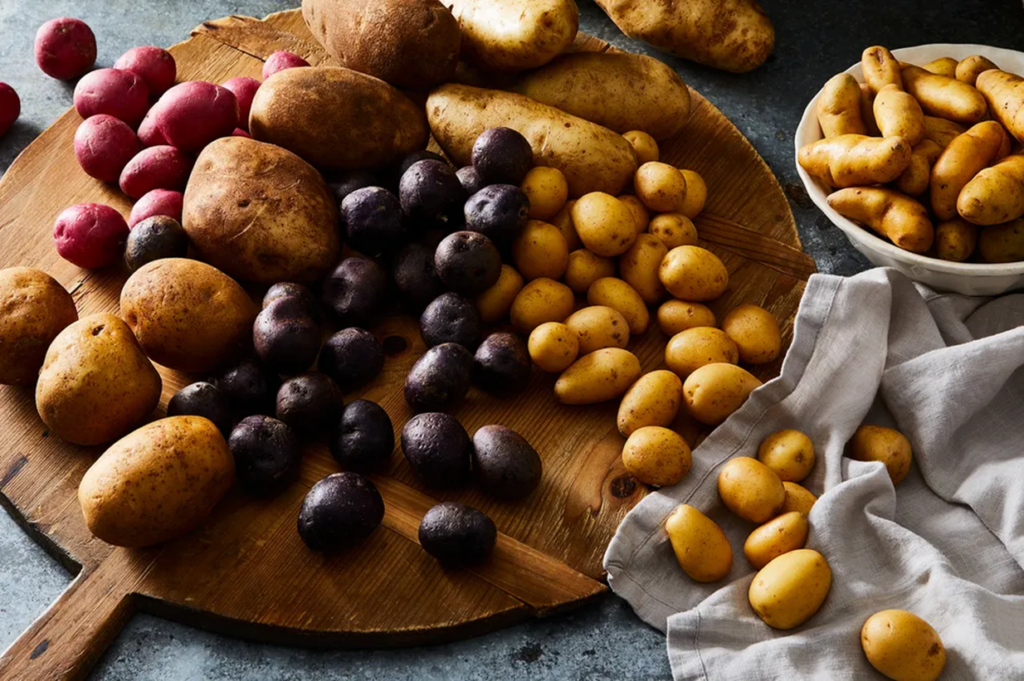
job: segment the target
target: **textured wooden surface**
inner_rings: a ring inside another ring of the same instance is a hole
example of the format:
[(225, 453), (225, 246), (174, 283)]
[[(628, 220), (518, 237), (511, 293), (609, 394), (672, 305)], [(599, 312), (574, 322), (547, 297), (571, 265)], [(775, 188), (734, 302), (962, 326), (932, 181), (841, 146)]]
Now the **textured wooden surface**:
[[(504, 402), (473, 390), (457, 415), (470, 432), (487, 423), (502, 423), (520, 431), (536, 446), (544, 462), (544, 482), (529, 499), (514, 503), (491, 500), (472, 487), (441, 495), (423, 489), (397, 451), (389, 474), (375, 478), (387, 505), (384, 527), (354, 551), (327, 559), (304, 548), (295, 529), (298, 506), (309, 485), (338, 468), (324, 448), (311, 447), (305, 456), (300, 481), (277, 499), (255, 503), (233, 490), (202, 528), (174, 542), (148, 550), (116, 550), (91, 537), (83, 523), (76, 496), (78, 481), (102, 448), (75, 448), (49, 435), (34, 410), (32, 389), (0, 388), (0, 500), (41, 544), (79, 576), (65, 594), (0, 658), (0, 678), (44, 678), (83, 675), (136, 608), (236, 635), (287, 643), (338, 646), (397, 646), (469, 636), (576, 605), (605, 591), (601, 556), (619, 521), (646, 491), (621, 468), (614, 404), (574, 409), (557, 405), (551, 393), (554, 377), (535, 373), (527, 393)], [(720, 314), (742, 301), (762, 305), (779, 317), (788, 344), (794, 315), (813, 261), (801, 251), (792, 216), (778, 183), (751, 146), (713, 106), (694, 92), (695, 113), (682, 134), (662, 145), (663, 160), (701, 172), (710, 187), (706, 213), (696, 220), (704, 244), (722, 257), (731, 274), (730, 290), (711, 306)], [(96, 272), (83, 271), (58, 258), (49, 235), (54, 218), (65, 206), (86, 201), (109, 203), (127, 214), (131, 204), (116, 189), (86, 177), (74, 160), (71, 141), (81, 118), (71, 109), (26, 149), (0, 182), (0, 266), (31, 265), (49, 272), (73, 291), (81, 314), (117, 310), (118, 293), (127, 273), (116, 267)], [(182, 80), (222, 81), (237, 75), (259, 76), (263, 59), (278, 48), (293, 51), (315, 64), (332, 62), (310, 36), (296, 10), (259, 20), (233, 16), (198, 26), (191, 39), (172, 48)], [(421, 514), (438, 499), (462, 500), (489, 513), (501, 532), (493, 560), (471, 571), (445, 570), (417, 546), (415, 536)], [(384, 405), (399, 431), (409, 414), (400, 391), (406, 372), (424, 348), (413, 319), (391, 318), (374, 329), (380, 337), (403, 337), (406, 348), (389, 356), (383, 374), (361, 394)], [(665, 339), (656, 329), (630, 343), (647, 371), (660, 366)], [(161, 369), (165, 382), (162, 406), (189, 378)], [(698, 425), (683, 415), (675, 426), (694, 444), (703, 436)], [(601, 41), (581, 35), (576, 49), (607, 50)], [(778, 362), (755, 371), (765, 381), (778, 373)]]

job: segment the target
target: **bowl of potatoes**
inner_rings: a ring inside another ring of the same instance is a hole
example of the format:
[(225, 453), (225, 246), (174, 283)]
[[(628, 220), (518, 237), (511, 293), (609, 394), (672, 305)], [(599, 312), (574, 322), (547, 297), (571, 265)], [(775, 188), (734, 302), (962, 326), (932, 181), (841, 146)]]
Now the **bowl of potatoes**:
[(866, 48), (860, 61), (828, 81), (807, 106), (795, 135), (797, 170), (813, 203), (847, 236), (853, 246), (876, 265), (892, 267), (935, 290), (972, 295), (995, 295), (1024, 287), (1024, 161), (1019, 140), (1024, 138), (1024, 117), (1013, 116), (1024, 100), (1024, 52), (971, 44), (933, 44), (890, 51), (880, 46)]

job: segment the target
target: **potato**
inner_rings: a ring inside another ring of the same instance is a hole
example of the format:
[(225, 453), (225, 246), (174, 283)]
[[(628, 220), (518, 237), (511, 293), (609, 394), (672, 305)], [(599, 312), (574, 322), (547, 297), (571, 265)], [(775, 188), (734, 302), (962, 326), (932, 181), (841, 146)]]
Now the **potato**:
[(707, 198), (707, 187), (705, 181), (699, 174), (694, 171), (685, 169), (679, 169), (686, 181), (687, 191), (685, 200), (680, 212), (685, 216), (691, 220), (695, 219), (703, 210), (705, 206)]
[(888, 678), (900, 681), (933, 681), (940, 677), (946, 662), (946, 651), (939, 635), (929, 623), (916, 615), (904, 610), (886, 610), (874, 614), (866, 620), (861, 630), (861, 645), (868, 660), (875, 669)]
[(843, 135), (838, 137), (819, 140), (802, 146), (798, 154), (798, 163), (809, 173), (829, 186), (839, 188), (889, 183), (899, 177), (909, 167), (913, 146), (903, 137), (876, 138), (857, 135)]
[(161, 189), (154, 189), (136, 201), (131, 210), (127, 224), (130, 229), (140, 222), (154, 216), (169, 217), (180, 223), (182, 219), (183, 205), (183, 193), (177, 191)]
[(264, 81), (254, 97), (250, 114), (250, 131), (253, 139), (281, 146), (322, 170), (337, 172), (383, 167), (426, 145), (429, 133), (423, 110), (397, 89), (378, 79), (349, 69), (333, 67), (287, 68)]
[(912, 148), (911, 161), (907, 168), (896, 181), (896, 189), (912, 197), (919, 197), (929, 190), (932, 166), (941, 154), (943, 150), (937, 143), (930, 139), (926, 138)]
[(200, 525), (231, 486), (235, 470), (234, 459), (221, 433), (211, 421), (197, 416), (176, 416), (156, 421), (136, 430), (112, 445), (86, 472), (79, 486), (78, 495), (87, 527), (97, 537), (110, 544), (127, 547), (151, 546), (177, 537)]
[(446, 4), (457, 20), (462, 33), (462, 55), (470, 62), (488, 71), (520, 71), (540, 67), (564, 51), (574, 42), (578, 28), (578, 10), (574, 0), (513, 0), (497, 3), (486, 0), (447, 0)]
[(791, 512), (782, 514), (755, 529), (748, 537), (744, 545), (744, 553), (752, 567), (758, 570), (764, 567), (771, 561), (784, 553), (803, 548), (806, 543), (809, 527), (806, 515), (798, 512)]
[(881, 133), (874, 118), (873, 106), (875, 95), (874, 91), (865, 83), (860, 83), (860, 103), (861, 117), (864, 122), (866, 130), (866, 134), (870, 136), (880, 136)]
[(698, 233), (691, 219), (682, 213), (665, 213), (655, 216), (648, 225), (648, 232), (662, 241), (669, 250), (686, 245), (696, 246), (698, 239)]
[(0, 349), (0, 384), (25, 386), (35, 382), (49, 346), (62, 330), (78, 320), (77, 308), (71, 294), (51, 276), (39, 270), (25, 267), (15, 267), (0, 270)]
[(983, 119), (988, 110), (985, 98), (977, 89), (953, 78), (934, 74), (916, 66), (905, 64), (901, 70), (905, 90), (917, 100), (925, 113), (961, 123), (977, 123)]
[(308, 67), (312, 66), (307, 61), (300, 56), (292, 52), (284, 50), (278, 50), (273, 52), (265, 59), (261, 73), (263, 81), (267, 80), (272, 76), (279, 72), (289, 69)]
[(246, 138), (233, 136), (219, 139), (205, 148), (199, 157), (184, 194), (182, 221), (192, 243), (203, 259), (233, 277), (265, 284), (287, 281), (307, 283), (320, 280), (339, 259), (341, 249), (339, 236), (337, 204), (319, 173), (298, 156), (278, 147)]
[(637, 234), (646, 233), (650, 220), (650, 214), (647, 208), (636, 196), (623, 194), (617, 199), (629, 208), (634, 217)]
[(622, 279), (631, 285), (647, 305), (658, 304), (665, 296), (665, 289), (658, 277), (658, 269), (668, 250), (664, 243), (654, 235), (643, 233), (638, 235), (630, 249), (619, 258), (619, 266)]
[(592, 305), (602, 305), (610, 307), (620, 312), (627, 321), (631, 335), (638, 336), (646, 331), (650, 323), (650, 314), (640, 295), (626, 282), (620, 279), (612, 277), (604, 277), (594, 282), (587, 291), (587, 301)]
[(941, 223), (936, 226), (935, 236), (936, 254), (940, 259), (956, 262), (962, 262), (968, 259), (974, 252), (977, 245), (979, 228), (969, 223), (958, 216), (951, 220)]
[(69, 325), (58, 334), (47, 350), (35, 389), (35, 403), (40, 416), (51, 432), (70, 443), (80, 445), (95, 445), (112, 441), (149, 416), (157, 406), (162, 386), (160, 375), (143, 353), (127, 324), (112, 314), (100, 313), (87, 316)]
[(629, 351), (619, 348), (605, 348), (583, 356), (565, 370), (558, 379), (554, 388), (556, 397), (562, 404), (577, 405), (593, 404), (614, 399), (622, 396), (641, 374), (641, 367), (639, 359)]
[(95, 35), (86, 23), (78, 19), (63, 17), (52, 19), (42, 24), (37, 31), (34, 42), (34, 54), (38, 67), (50, 77), (62, 80), (72, 80), (84, 74), (92, 68), (95, 62), (97, 53)]
[(529, 200), (529, 217), (540, 220), (548, 220), (554, 217), (562, 208), (565, 204), (568, 196), (568, 186), (564, 175), (556, 168), (537, 166), (530, 169), (521, 183), (521, 188)]
[(757, 523), (764, 523), (780, 514), (785, 498), (785, 492), (782, 482), (774, 472), (758, 460), (747, 456), (739, 456), (729, 460), (720, 470), (717, 483), (719, 495), (725, 506), (742, 519)]
[(119, 188), (131, 198), (138, 199), (154, 189), (165, 189), (179, 191), (185, 188), (193, 167), (192, 158), (173, 146), (160, 145), (145, 148), (131, 158), (121, 171), (118, 180)]
[(617, 428), (624, 437), (630, 437), (636, 430), (651, 426), (669, 427), (678, 415), (682, 399), (682, 382), (678, 376), (670, 371), (656, 370), (643, 375), (631, 386), (621, 401), (617, 416)]
[(671, 338), (665, 348), (664, 355), (666, 364), (673, 373), (684, 379), (701, 367), (713, 363), (737, 364), (739, 358), (737, 345), (721, 330), (710, 327), (696, 327), (682, 331)]
[(123, 255), (126, 241), (129, 234), (129, 228), (122, 215), (112, 207), (102, 204), (87, 203), (74, 205), (65, 209), (58, 215), (53, 227), (53, 240), (57, 253), (64, 259), (84, 269), (96, 269), (108, 266), (119, 260)]
[(605, 11), (616, 25), (629, 37), (642, 40), (665, 52), (727, 71), (739, 73), (750, 71), (764, 63), (772, 51), (775, 35), (773, 26), (759, 5), (752, 0), (726, 0), (687, 2), (638, 3), (633, 0), (598, 0), (597, 4)]
[(510, 318), (513, 325), (522, 333), (528, 333), (543, 323), (553, 321), (560, 322), (567, 318), (573, 311), (574, 299), (572, 291), (563, 284), (548, 278), (538, 278), (526, 284), (513, 300), (510, 312)]
[(983, 260), (990, 263), (1002, 263), (1020, 261), (1024, 261), (1024, 220), (1018, 219), (1007, 223), (986, 227), (981, 230), (978, 239), (978, 249)]
[(571, 199), (599, 190), (613, 196), (620, 194), (632, 179), (637, 167), (636, 157), (629, 142), (612, 131), (516, 93), (484, 89), (455, 84), (446, 84), (435, 89), (428, 97), (426, 108), (431, 132), (448, 157), (459, 166), (470, 165), (472, 147), (479, 134), (490, 128), (503, 126), (517, 130), (530, 142), (534, 153), (534, 165), (558, 168), (566, 178)]
[(252, 77), (238, 76), (229, 79), (221, 84), (223, 87), (231, 92), (235, 95), (238, 105), (239, 110), (238, 129), (248, 132), (249, 123), (249, 115), (251, 111), (252, 102), (262, 82)]
[(848, 134), (867, 135), (867, 128), (862, 117), (860, 85), (854, 77), (847, 73), (840, 73), (827, 81), (818, 99), (816, 107), (817, 118), (824, 138)]
[(613, 277), (616, 273), (616, 265), (613, 259), (596, 255), (585, 249), (576, 249), (569, 254), (567, 267), (564, 276), (564, 281), (574, 293), (585, 294), (594, 282), (605, 277)]
[(575, 202), (571, 210), (572, 220), (581, 241), (586, 248), (597, 255), (608, 257), (614, 257), (626, 252), (632, 245), (636, 238), (635, 219), (631, 210), (614, 196), (601, 192), (590, 192)]
[(638, 169), (634, 178), (634, 189), (638, 198), (651, 210), (659, 212), (681, 212), (685, 204), (687, 189), (685, 176), (675, 167), (665, 163), (657, 162), (649, 162), (644, 164)]
[(882, 88), (889, 84), (894, 84), (902, 88), (903, 84), (901, 71), (899, 63), (887, 48), (880, 46), (873, 46), (865, 49), (862, 54), (861, 66), (865, 81), (873, 93), (877, 94)]
[(775, 317), (766, 310), (754, 305), (744, 304), (731, 310), (722, 321), (722, 329), (728, 337), (734, 341), (738, 348), (740, 361), (749, 364), (758, 365), (773, 361), (781, 354), (781, 334)]
[(151, 98), (158, 97), (175, 84), (177, 72), (176, 63), (173, 56), (166, 50), (152, 46), (139, 46), (131, 48), (114, 61), (112, 68), (133, 72), (144, 80)]
[(629, 141), (633, 148), (639, 164), (642, 164), (653, 161), (659, 161), (660, 153), (656, 140), (649, 134), (640, 130), (633, 130), (623, 133), (623, 137)]
[(951, 78), (955, 78), (956, 68), (959, 62), (955, 59), (950, 57), (941, 57), (924, 65), (922, 68), (931, 73)]
[(805, 488), (797, 483), (787, 481), (783, 481), (783, 485), (786, 493), (785, 500), (781, 513), (786, 513), (797, 511), (809, 516), (811, 509), (817, 500), (817, 497)]
[(934, 229), (925, 207), (920, 203), (893, 190), (874, 187), (856, 187), (839, 190), (828, 196), (828, 204), (840, 214), (866, 226), (888, 238), (899, 247), (915, 253), (925, 253), (931, 248), (934, 238)]
[(691, 448), (679, 434), (667, 428), (659, 426), (645, 426), (634, 431), (627, 439), (622, 452), (623, 468), (641, 482), (648, 485), (662, 487), (676, 484), (686, 477), (692, 465)]
[(830, 589), (832, 576), (828, 562), (819, 552), (809, 549), (798, 549), (783, 554), (771, 561), (755, 575), (748, 592), (748, 599), (755, 613), (772, 628), (786, 630), (794, 628), (808, 620), (820, 609)]
[(512, 86), (513, 90), (538, 101), (622, 134), (632, 131), (642, 131), (656, 140), (665, 140), (679, 132), (689, 119), (691, 108), (689, 90), (676, 71), (660, 60), (640, 54), (601, 52), (574, 52), (560, 55), (543, 67), (520, 76)]
[(1013, 137), (1020, 141), (1024, 140), (1024, 79), (1016, 75), (998, 70), (990, 70), (977, 76), (975, 86), (988, 104), (993, 117), (1006, 128)]
[(961, 191), (979, 172), (993, 163), (1007, 139), (1006, 133), (1000, 124), (994, 121), (987, 121), (977, 124), (951, 141), (934, 164), (931, 171), (930, 189), (931, 208), (939, 220), (950, 220), (957, 216), (957, 201)]
[(733, 555), (728, 539), (719, 526), (712, 520), (695, 508), (686, 504), (680, 504), (666, 520), (665, 529), (679, 565), (690, 578), (699, 582), (713, 582), (724, 578), (731, 570)]
[(601, 305), (593, 305), (580, 309), (569, 316), (564, 323), (578, 338), (580, 354), (585, 355), (597, 350), (609, 347), (625, 348), (629, 342), (630, 336), (627, 320), (622, 314), (613, 308)]
[(806, 434), (794, 429), (786, 429), (771, 434), (761, 442), (758, 452), (758, 459), (774, 472), (784, 482), (800, 482), (810, 474), (815, 462), (815, 450), (812, 442)]
[(994, 69), (998, 69), (998, 66), (984, 56), (976, 55), (972, 55), (960, 61), (956, 67), (954, 77), (958, 80), (966, 83), (970, 85), (976, 85), (977, 77), (986, 70)]
[(966, 131), (966, 128), (959, 124), (942, 118), (925, 115), (924, 119), (925, 127), (925, 138), (933, 141), (943, 149), (957, 136)]
[(538, 326), (530, 333), (528, 341), (528, 348), (531, 359), (542, 370), (551, 373), (559, 373), (565, 370), (575, 362), (580, 352), (578, 337), (576, 333), (565, 324), (557, 322), (547, 322)]
[(146, 115), (164, 143), (186, 152), (197, 153), (214, 140), (231, 134), (238, 122), (238, 103), (233, 93), (219, 85), (204, 81), (186, 81), (169, 88), (152, 107)]
[(569, 254), (565, 239), (561, 231), (555, 226), (540, 220), (529, 220), (523, 230), (514, 240), (512, 246), (512, 255), (516, 268), (525, 280), (531, 280), (543, 277), (558, 279), (562, 277), (568, 264)]
[(511, 266), (503, 263), (498, 281), (488, 289), (476, 297), (475, 302), (483, 323), (491, 324), (500, 321), (508, 315), (514, 301), (523, 287), (523, 277)]
[(964, 219), (973, 224), (987, 226), (1010, 222), (1024, 215), (1024, 157), (1012, 155), (977, 173), (962, 189), (957, 200), (957, 211)]
[[(73, 144), (76, 159), (87, 175), (105, 182), (117, 182), (124, 168), (138, 153), (141, 147), (136, 133), (123, 121), (109, 115), (103, 114), (89, 117), (79, 125), (75, 133)], [(0, 136), (3, 132), (2, 123), (2, 114), (0, 114)]]
[(659, 268), (659, 278), (670, 294), (682, 300), (703, 302), (718, 298), (727, 290), (729, 282), (728, 271), (720, 259), (712, 252), (698, 246), (684, 245), (670, 250), (663, 260)]
[(168, 258), (151, 262), (135, 272), (124, 285), (120, 298), (121, 312), (145, 353), (156, 362), (173, 369), (190, 372), (205, 372), (217, 367), (250, 338), (257, 310), (246, 292), (232, 279), (212, 266), (195, 260), (180, 258)]
[(887, 85), (880, 90), (875, 97), (873, 105), (874, 117), (883, 137), (902, 137), (912, 146), (917, 144), (924, 136), (924, 114), (920, 105), (915, 98), (895, 85)]
[(871, 425), (862, 425), (855, 432), (848, 446), (848, 452), (851, 458), (861, 461), (879, 461), (884, 464), (894, 485), (898, 484), (909, 474), (912, 458), (911, 445), (905, 436), (893, 429)]
[(112, 116), (123, 121), (134, 129), (139, 125), (150, 107), (148, 86), (141, 77), (130, 71), (111, 68), (101, 68), (85, 74), (75, 86), (73, 97), (74, 106), (80, 116), (84, 119), (103, 114)]
[(683, 397), (688, 413), (697, 420), (707, 425), (717, 425), (723, 421), (746, 401), (752, 391), (761, 385), (761, 381), (745, 370), (732, 364), (724, 363), (712, 363), (699, 368), (685, 379)]
[(458, 22), (449, 10), (438, 0), (387, 0), (368, 3), (357, 0), (332, 1), (324, 0), (302, 0), (302, 14), (307, 27), (319, 43), (343, 66), (380, 79), (400, 88), (425, 89), (451, 79), (458, 63), (461, 44), (461, 34)]
[(559, 211), (551, 218), (550, 222), (560, 229), (566, 241), (570, 252), (574, 251), (580, 248), (582, 244), (576, 231), (572, 221), (571, 212), (572, 207), (575, 203), (575, 200), (567, 200)]
[(661, 305), (657, 312), (657, 322), (662, 332), (670, 337), (688, 329), (696, 327), (713, 327), (717, 325), (714, 313), (707, 307), (699, 303), (693, 303), (677, 300), (669, 300)]

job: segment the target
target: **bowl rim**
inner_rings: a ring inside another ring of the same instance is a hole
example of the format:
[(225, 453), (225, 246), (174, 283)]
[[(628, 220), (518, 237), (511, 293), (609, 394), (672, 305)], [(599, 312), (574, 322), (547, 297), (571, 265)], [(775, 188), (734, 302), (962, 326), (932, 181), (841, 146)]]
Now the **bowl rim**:
[[(835, 211), (827, 202), (828, 189), (805, 171), (798, 161), (799, 150), (803, 145), (823, 138), (817, 119), (816, 106), (823, 91), (823, 87), (811, 99), (804, 111), (794, 136), (794, 162), (798, 173), (811, 200), (855, 245), (859, 244), (865, 248), (908, 265), (946, 274), (980, 277), (1004, 277), (1024, 275), (1024, 261), (1011, 263), (971, 263), (948, 261), (911, 252), (898, 247)], [(974, 44), (936, 43), (893, 49), (892, 54), (898, 58), (913, 59), (920, 50), (944, 51), (955, 57), (960, 53), (960, 59), (976, 54), (988, 57), (998, 64), (1000, 59), (1024, 60), (1024, 53), (1014, 50)], [(852, 74), (859, 82), (863, 82), (861, 62), (857, 62), (842, 72)]]

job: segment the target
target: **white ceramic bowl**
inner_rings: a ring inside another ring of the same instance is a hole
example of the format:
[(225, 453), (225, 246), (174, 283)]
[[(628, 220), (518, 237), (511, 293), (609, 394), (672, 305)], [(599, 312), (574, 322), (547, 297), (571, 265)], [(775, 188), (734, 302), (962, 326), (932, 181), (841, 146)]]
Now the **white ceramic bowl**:
[[(1010, 290), (1024, 288), (1024, 262), (1001, 264), (957, 263), (924, 256), (903, 250), (839, 214), (829, 206), (826, 200), (828, 188), (813, 178), (797, 163), (797, 170), (811, 199), (847, 236), (852, 245), (876, 265), (894, 267), (911, 278), (937, 290), (954, 292), (969, 295), (996, 295)], [(965, 44), (933, 44), (893, 50), (893, 54), (900, 60), (921, 66), (935, 59), (945, 56), (961, 59), (976, 54), (986, 56), (1002, 68), (1017, 73), (1024, 73), (1024, 53), (993, 47)], [(822, 133), (815, 113), (820, 90), (806, 108), (795, 135), (795, 149), (822, 138)], [(860, 82), (864, 82), (859, 61), (846, 70)]]

